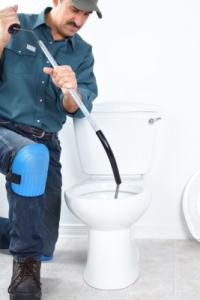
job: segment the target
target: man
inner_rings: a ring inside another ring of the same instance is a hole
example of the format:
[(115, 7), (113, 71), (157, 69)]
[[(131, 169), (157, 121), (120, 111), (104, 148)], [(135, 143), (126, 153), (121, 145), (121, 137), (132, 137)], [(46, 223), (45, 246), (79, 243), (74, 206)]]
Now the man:
[[(91, 111), (93, 101), (97, 95), (97, 88), (93, 69), (94, 61), (91, 48), (77, 33), (86, 22), (91, 13), (95, 11), (100, 19), (102, 15), (97, 5), (98, 0), (53, 0), (53, 8), (47, 8), (39, 15), (17, 14), (17, 5), (0, 10), (0, 149), (0, 172), (6, 175), (6, 186), (9, 205), (9, 222), (1, 217), (0, 224), (0, 234), (4, 240), (4, 248), (10, 243), (9, 250), (14, 255), (13, 266), (13, 274), (8, 291), (11, 299), (41, 299), (41, 288), (40, 277), (41, 257), (52, 257), (58, 236), (61, 200), (61, 172), (60, 155), (61, 149), (57, 134), (66, 120), (67, 115), (78, 119), (84, 116), (68, 91), (69, 87), (75, 89), (79, 94), (86, 107)], [(24, 31), (20, 31), (12, 36), (7, 32), (11, 25), (20, 22), (21, 28), (32, 30), (46, 45), (60, 66), (53, 69), (39, 48), (34, 35)], [(10, 241), (8, 241), (8, 231), (10, 235)]]

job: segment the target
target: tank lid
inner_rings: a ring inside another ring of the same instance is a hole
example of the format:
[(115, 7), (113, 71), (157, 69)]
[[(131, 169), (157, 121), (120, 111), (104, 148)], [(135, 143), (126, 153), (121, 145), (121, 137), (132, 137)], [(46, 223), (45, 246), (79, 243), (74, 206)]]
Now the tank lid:
[(92, 112), (98, 113), (101, 112), (109, 113), (110, 112), (152, 112), (158, 112), (159, 110), (157, 106), (152, 104), (135, 103), (129, 102), (97, 102), (99, 103), (94, 103)]

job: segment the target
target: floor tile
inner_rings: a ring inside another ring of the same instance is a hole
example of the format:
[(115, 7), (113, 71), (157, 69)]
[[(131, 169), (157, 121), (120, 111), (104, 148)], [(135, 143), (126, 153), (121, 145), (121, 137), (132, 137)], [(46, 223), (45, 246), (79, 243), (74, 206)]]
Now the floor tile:
[(176, 283), (176, 299), (174, 300), (199, 300), (200, 298), (200, 284), (199, 280), (186, 280), (188, 281), (182, 280), (178, 280)]
[(3, 300), (8, 300), (9, 298), (8, 292), (7, 292), (9, 284), (10, 284), (10, 278), (1, 278), (0, 281), (0, 299)]
[[(87, 258), (87, 238), (71, 238), (69, 239), (60, 239), (57, 244), (54, 259), (50, 262), (46, 263), (42, 263), (42, 279), (43, 295), (42, 300), (133, 300), (200, 300), (200, 244), (190, 240), (138, 240), (137, 242), (140, 254), (140, 275), (137, 281), (125, 289), (121, 290), (111, 290), (113, 291), (95, 289), (91, 287), (84, 282), (83, 275)], [(10, 254), (0, 250), (0, 300), (9, 300), (7, 290), (10, 281), (12, 268), (12, 257)]]
[(157, 280), (143, 280), (141, 277), (130, 289), (129, 287), (128, 294), (129, 298), (127, 299), (138, 300), (173, 300), (174, 298), (174, 281), (172, 280), (161, 280), (163, 279)]
[(160, 280), (162, 277), (162, 280), (170, 280), (174, 279), (175, 275), (174, 264), (173, 260), (172, 262), (165, 262), (151, 261), (147, 261), (145, 262), (141, 262), (140, 267), (140, 277), (145, 280), (155, 280), (153, 281)]
[(101, 295), (95, 295), (95, 297), (93, 296), (86, 296), (88, 297), (80, 295), (76, 297), (75, 300), (128, 300), (128, 295), (117, 296)]
[(175, 279), (178, 280), (183, 280), (187, 281), (199, 280), (200, 282), (200, 261), (196, 260), (184, 259), (186, 260), (176, 261), (175, 275)]
[(10, 263), (8, 264), (12, 263), (12, 261), (13, 259), (11, 254), (6, 250), (1, 250), (0, 248), (0, 264), (4, 263), (2, 264)]
[(80, 293), (78, 296), (83, 298), (92, 297), (93, 295), (93, 299), (97, 300), (96, 299), (96, 297), (102, 297), (102, 299), (107, 298), (112, 298), (123, 299), (124, 297), (128, 297), (127, 288), (123, 289), (115, 290), (102, 290), (94, 288), (90, 286), (86, 283), (84, 283), (80, 291)]
[(42, 278), (42, 282), (43, 294), (46, 298), (47, 300), (49, 296), (53, 296), (52, 297), (56, 296), (58, 297), (67, 295), (69, 297), (74, 297), (79, 294), (79, 292), (83, 283), (75, 280), (74, 278), (68, 278), (56, 276), (52, 272), (51, 276), (45, 277)]
[(194, 240), (176, 240), (175, 243), (175, 259), (178, 260), (196, 260), (200, 261), (200, 243)]
[(146, 240), (139, 240), (137, 243), (139, 248), (140, 258), (141, 261), (155, 261), (159, 262), (162, 261), (166, 262), (170, 262), (174, 260), (174, 241), (172, 240), (148, 240), (144, 239)]

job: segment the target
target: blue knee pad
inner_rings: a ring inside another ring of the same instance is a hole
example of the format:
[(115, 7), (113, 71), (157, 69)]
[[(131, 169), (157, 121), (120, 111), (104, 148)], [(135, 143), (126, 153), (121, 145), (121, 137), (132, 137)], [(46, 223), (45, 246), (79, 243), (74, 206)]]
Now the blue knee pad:
[(21, 148), (17, 153), (13, 161), (11, 171), (13, 176), (18, 176), (20, 183), (11, 183), (11, 186), (14, 192), (22, 196), (33, 197), (42, 195), (45, 191), (46, 184), (48, 171), (49, 159), (49, 153), (48, 149), (45, 145), (41, 144), (30, 144)]

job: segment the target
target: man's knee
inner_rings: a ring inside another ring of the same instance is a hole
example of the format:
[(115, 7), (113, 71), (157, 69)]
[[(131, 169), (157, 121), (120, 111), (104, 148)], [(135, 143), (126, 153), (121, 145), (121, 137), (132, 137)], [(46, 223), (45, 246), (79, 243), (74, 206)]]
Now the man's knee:
[(30, 144), (21, 148), (17, 153), (14, 158), (12, 162), (11, 168), (9, 173), (7, 174), (6, 179), (11, 182), (11, 186), (14, 192), (19, 195), (23, 196), (32, 197), (39, 196), (44, 194), (46, 185), (48, 171), (49, 161), (49, 152), (46, 146), (42, 144)]

